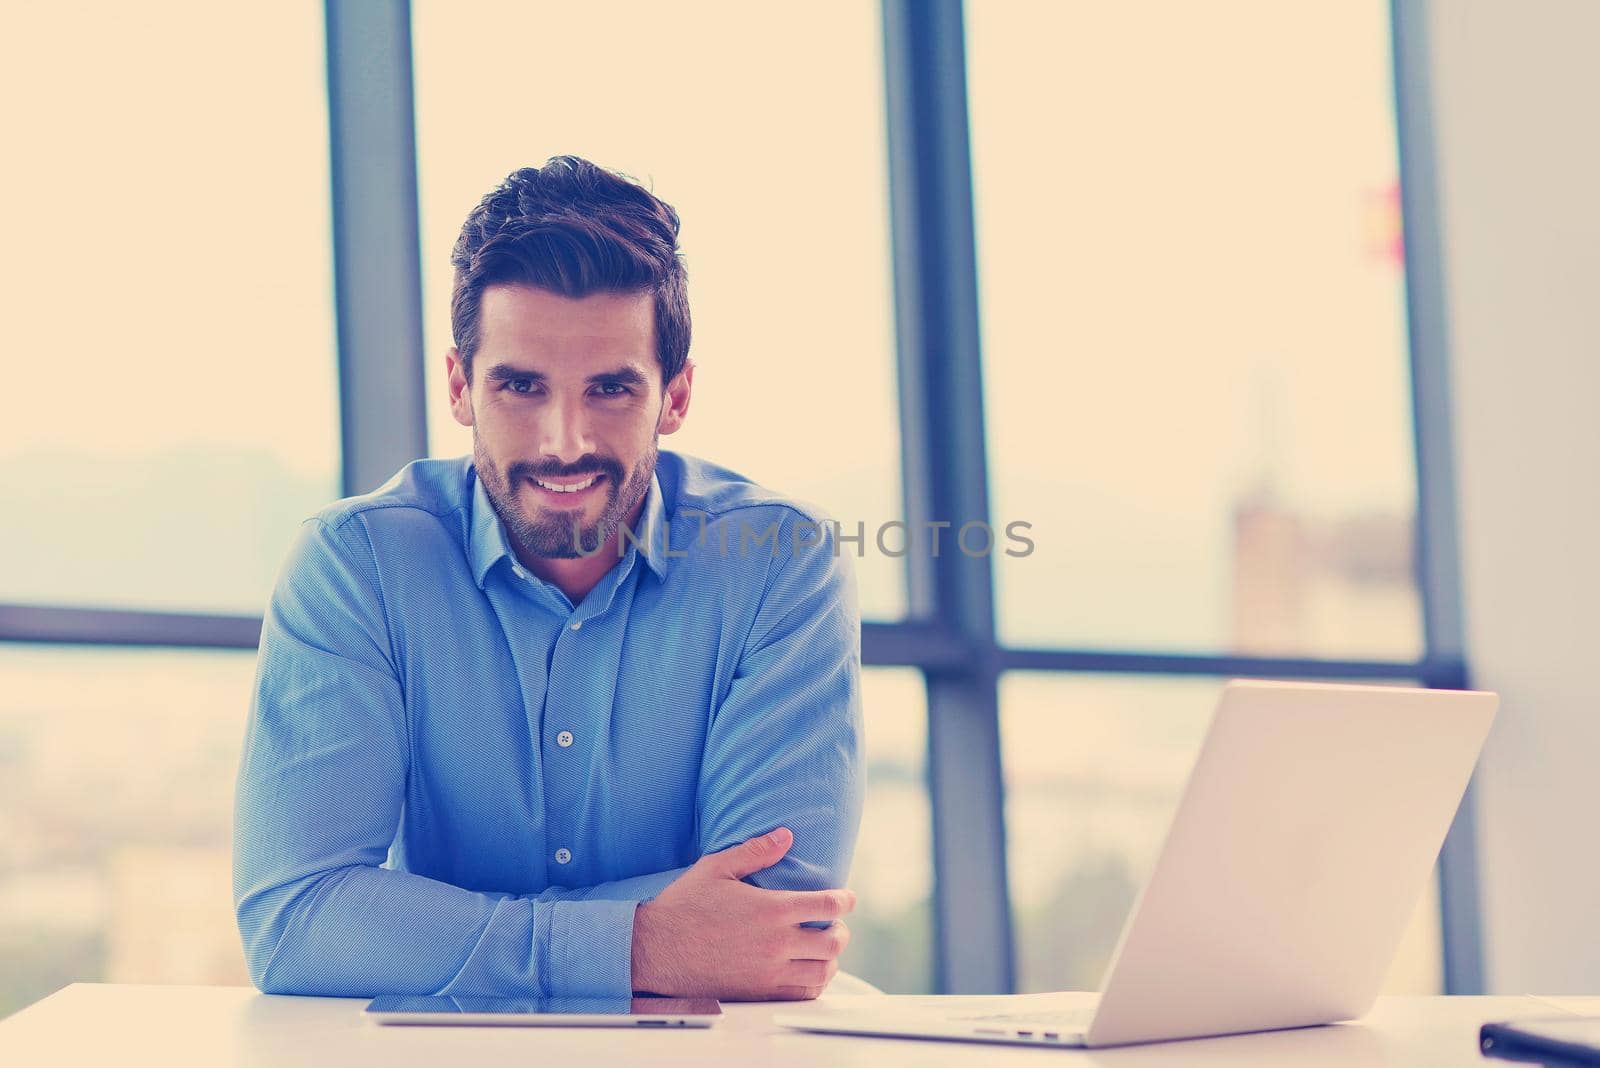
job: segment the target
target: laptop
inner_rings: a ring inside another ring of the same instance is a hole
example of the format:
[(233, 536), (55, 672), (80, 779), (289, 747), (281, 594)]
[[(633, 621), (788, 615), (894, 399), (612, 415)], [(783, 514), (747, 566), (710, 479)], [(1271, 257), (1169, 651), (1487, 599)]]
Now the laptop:
[(892, 998), (862, 998), (873, 1007), (844, 1009), (819, 1004), (814, 1011), (774, 1017), (783, 1026), (809, 1031), (1071, 1047), (1099, 1047), (1320, 1025), (1358, 1017), (1370, 1010), (1422, 892), (1489, 731), (1499, 698), (1488, 692), (1235, 680), (1225, 688), (1151, 875), (1127, 920), (1097, 1000), (1089, 1008), (1052, 1008), (1049, 997), (993, 998), (981, 1012), (918, 1007)]

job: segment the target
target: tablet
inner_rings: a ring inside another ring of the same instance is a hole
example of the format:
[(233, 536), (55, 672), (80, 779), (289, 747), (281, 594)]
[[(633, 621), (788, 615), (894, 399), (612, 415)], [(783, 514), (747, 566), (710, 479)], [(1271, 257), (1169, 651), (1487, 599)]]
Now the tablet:
[(383, 1025), (462, 1025), (602, 1027), (709, 1027), (721, 1017), (720, 1002), (710, 999), (630, 998), (551, 998), (547, 999), (384, 995), (374, 998), (365, 1009), (366, 1017)]

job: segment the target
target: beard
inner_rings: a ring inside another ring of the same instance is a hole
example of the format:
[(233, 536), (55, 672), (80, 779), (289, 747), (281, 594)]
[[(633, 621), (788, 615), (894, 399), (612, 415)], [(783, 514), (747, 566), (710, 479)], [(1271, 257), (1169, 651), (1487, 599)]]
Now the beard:
[[(494, 509), (507, 530), (517, 554), (556, 559), (570, 559), (594, 555), (615, 534), (646, 495), (658, 456), (658, 437), (653, 435), (647, 452), (629, 472), (614, 458), (589, 455), (574, 463), (514, 461), (502, 472), (487, 452), (474, 429), (474, 465)], [(577, 513), (538, 509), (530, 516), (517, 501), (517, 486), (526, 479), (582, 476), (590, 474), (604, 475), (606, 496), (598, 519), (585, 523)]]

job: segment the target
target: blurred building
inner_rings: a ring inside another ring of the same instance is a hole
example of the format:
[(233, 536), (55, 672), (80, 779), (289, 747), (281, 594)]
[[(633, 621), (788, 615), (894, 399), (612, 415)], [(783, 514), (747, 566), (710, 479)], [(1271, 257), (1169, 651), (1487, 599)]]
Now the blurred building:
[(1385, 656), (1408, 649), (1420, 656), (1420, 600), (1415, 579), (1415, 525), (1412, 515), (1372, 512), (1328, 518), (1296, 513), (1271, 491), (1263, 488), (1237, 501), (1232, 518), (1231, 648), (1245, 655), (1309, 655), (1356, 658)]

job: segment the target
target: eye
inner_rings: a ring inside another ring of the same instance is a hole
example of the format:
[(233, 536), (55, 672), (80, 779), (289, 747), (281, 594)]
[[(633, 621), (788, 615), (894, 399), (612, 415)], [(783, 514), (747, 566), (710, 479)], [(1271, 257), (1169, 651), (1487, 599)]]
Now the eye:
[(619, 397), (628, 395), (631, 391), (628, 387), (620, 383), (614, 382), (600, 383), (596, 388), (600, 395), (607, 397)]
[(505, 381), (501, 388), (518, 394), (526, 395), (533, 393), (537, 387), (533, 379), (527, 378), (513, 378)]

